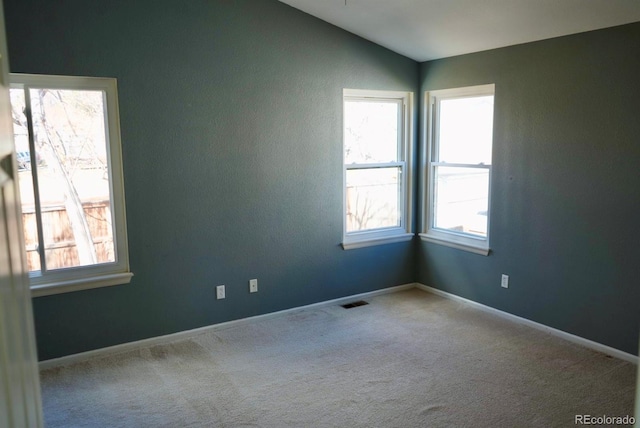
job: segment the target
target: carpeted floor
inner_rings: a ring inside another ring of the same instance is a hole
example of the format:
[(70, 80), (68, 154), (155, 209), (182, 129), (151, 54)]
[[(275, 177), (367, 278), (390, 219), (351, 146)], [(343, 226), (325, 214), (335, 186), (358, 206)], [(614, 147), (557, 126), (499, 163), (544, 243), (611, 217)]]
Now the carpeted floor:
[(574, 427), (575, 414), (621, 416), (633, 414), (636, 366), (432, 294), (415, 289), (371, 298), (368, 305), (349, 309), (335, 306), (304, 310), (204, 333), (194, 338), (46, 370), (40, 374), (46, 427), (467, 427)]

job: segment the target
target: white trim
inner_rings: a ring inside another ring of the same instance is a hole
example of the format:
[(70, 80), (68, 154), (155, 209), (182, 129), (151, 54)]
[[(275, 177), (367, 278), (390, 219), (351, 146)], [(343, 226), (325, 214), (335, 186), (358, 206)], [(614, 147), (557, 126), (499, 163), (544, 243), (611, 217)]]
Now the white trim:
[(470, 86), (426, 91), (433, 97), (445, 97), (449, 99), (489, 95), (493, 95), (495, 92), (495, 86), (494, 82), (489, 84), (486, 84)]
[(493, 314), (509, 321), (519, 323), (553, 335), (593, 350), (633, 363), (638, 364), (639, 357), (620, 350), (526, 319), (479, 303), (459, 296), (418, 283), (406, 284), (326, 301), (270, 313), (221, 323), (194, 329), (117, 345), (56, 358), (39, 362), (39, 369), (42, 370), (69, 365), (92, 358), (104, 357), (138, 349), (142, 347), (166, 344), (191, 338), (207, 332), (214, 331), (265, 319), (310, 309), (336, 305), (356, 300), (369, 298), (381, 295), (393, 293), (415, 288), (452, 300), (461, 302), (480, 310)]
[[(413, 92), (407, 91), (388, 91), (353, 89), (344, 88), (343, 93), (343, 193), (343, 233), (342, 246), (344, 250), (410, 240), (413, 210), (413, 176), (414, 109)], [(345, 164), (344, 159), (344, 137), (345, 133), (344, 118), (344, 105), (347, 100), (366, 101), (376, 100), (397, 102), (401, 107), (401, 129), (398, 129), (400, 144), (397, 161), (383, 164), (379, 163), (365, 164)], [(363, 231), (347, 232), (346, 205), (346, 176), (348, 170), (382, 168), (394, 167), (401, 169), (401, 191), (399, 205), (401, 215), (399, 227), (375, 229)]]
[(109, 186), (111, 201), (110, 207), (113, 227), (113, 242), (116, 260), (112, 262), (47, 271), (28, 273), (33, 297), (48, 295), (128, 283), (133, 275), (130, 271), (128, 249), (122, 155), (122, 148), (119, 113), (117, 82), (116, 78), (75, 76), (45, 75), (10, 73), (11, 88), (44, 88), (74, 90), (102, 91), (104, 103), (104, 115), (106, 150), (108, 161)]
[(513, 322), (519, 323), (550, 334), (568, 341), (602, 353), (609, 355), (634, 364), (639, 364), (639, 357), (597, 342), (589, 340), (537, 322), (511, 314), (447, 292), (418, 283), (416, 283), (416, 287), (424, 291), (452, 300), (464, 303), (475, 308), (492, 314)]
[(129, 272), (121, 273), (101, 275), (92, 277), (69, 280), (65, 280), (38, 285), (31, 286), (31, 297), (38, 297), (96, 288), (110, 286), (128, 284), (131, 280), (133, 274)]
[(102, 90), (106, 91), (111, 89), (114, 79), (116, 78), (79, 76), (34, 74), (18, 73), (10, 73), (9, 76), (11, 87), (22, 87), (26, 85), (31, 88), (62, 89), (75, 89)]
[[(421, 151), (421, 182), (423, 186), (422, 196), (422, 222), (420, 235), (423, 240), (487, 256), (490, 252), (489, 238), (490, 234), (492, 164), (471, 164), (445, 163), (434, 161), (438, 146), (439, 131), (435, 132), (438, 125), (437, 113), (435, 105), (441, 97), (447, 99), (493, 95), (495, 100), (495, 84), (480, 85), (438, 90), (424, 91), (423, 106), (424, 116), (422, 117), (423, 131), (420, 143)], [(433, 227), (434, 221), (435, 166), (474, 168), (481, 168), (489, 170), (487, 222), (487, 232), (486, 237), (476, 237), (470, 234), (462, 234)], [(493, 120), (495, 121), (495, 110), (494, 108)]]
[(9, 66), (4, 12), (0, 1), (0, 118), (0, 158), (3, 162), (0, 166), (0, 257), (0, 337), (0, 427), (26, 427), (39, 428), (44, 426), (42, 410), (41, 390), (38, 373), (36, 345), (32, 302), (30, 298), (24, 238), (21, 215), (21, 207), (16, 160), (16, 150), (13, 137), (12, 117), (9, 93)]
[(635, 410), (635, 414), (637, 419), (636, 422), (635, 426), (636, 428), (640, 428), (640, 368), (636, 370), (637, 374), (636, 373), (637, 378), (636, 394), (635, 403), (636, 403)]
[(410, 241), (415, 235), (411, 233), (404, 233), (402, 234), (397, 234), (385, 237), (367, 238), (368, 239), (356, 240), (352, 239), (347, 242), (343, 242), (342, 246), (344, 250), (348, 250), (366, 247), (371, 246), (402, 242)]
[(331, 306), (372, 297), (411, 289), (417, 287), (415, 283), (401, 285), (326, 301), (255, 316), (230, 321), (194, 329), (117, 345), (47, 360), (39, 362), (39, 369), (44, 370), (68, 365), (86, 360), (90, 358), (104, 357), (137, 349), (144, 347), (172, 343), (176, 341), (188, 339), (204, 333), (271, 318), (310, 309)]
[(413, 94), (409, 91), (372, 90), (366, 89), (355, 89), (343, 88), (343, 96), (346, 97), (352, 98), (371, 99), (375, 100), (380, 99), (386, 99), (395, 100), (405, 98), (409, 94)]
[(390, 162), (388, 163), (371, 163), (351, 164), (347, 164), (348, 170), (369, 169), (374, 169), (397, 168), (403, 168), (406, 162)]
[(445, 162), (431, 162), (432, 166), (441, 167), (459, 168), (472, 169), (485, 169), (490, 170), (491, 166), (490, 164), (486, 164), (482, 163), (478, 164), (451, 163)]
[(487, 241), (481, 240), (480, 241), (482, 245), (475, 246), (470, 244), (468, 240), (461, 242), (455, 242), (451, 240), (443, 239), (430, 235), (426, 233), (420, 233), (419, 235), (422, 241), (424, 241), (438, 244), (461, 250), (466, 251), (485, 256), (488, 256), (491, 250), (485, 246), (486, 242)]

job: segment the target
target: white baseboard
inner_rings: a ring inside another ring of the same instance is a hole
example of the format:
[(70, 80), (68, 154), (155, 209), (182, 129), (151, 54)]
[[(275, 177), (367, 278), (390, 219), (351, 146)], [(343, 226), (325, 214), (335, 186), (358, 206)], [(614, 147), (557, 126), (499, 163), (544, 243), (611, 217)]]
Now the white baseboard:
[(107, 356), (137, 349), (144, 347), (171, 343), (180, 340), (185, 340), (203, 333), (233, 326), (257, 321), (309, 309), (335, 305), (415, 288), (449, 299), (465, 303), (470, 306), (498, 316), (511, 321), (526, 325), (588, 348), (635, 364), (639, 363), (639, 357), (605, 345), (532, 321), (476, 302), (459, 296), (418, 283), (410, 283), (402, 285), (317, 303), (266, 314), (250, 317), (160, 336), (117, 345), (42, 361), (38, 364), (41, 370), (64, 366), (83, 361), (91, 358)]
[(284, 310), (266, 314), (230, 321), (194, 329), (117, 345), (79, 353), (43, 361), (39, 362), (39, 369), (42, 370), (64, 366), (83, 361), (92, 358), (112, 355), (145, 347), (170, 343), (180, 340), (187, 339), (208, 331), (212, 331), (227, 328), (236, 325), (253, 322), (304, 310), (347, 303), (353, 301), (415, 288), (418, 284), (412, 283), (406, 284), (345, 297)]
[(635, 364), (639, 364), (639, 357), (611, 347), (548, 326), (493, 308), (465, 298), (437, 289), (418, 283), (416, 287), (427, 292), (449, 299), (465, 303), (473, 307), (511, 321), (519, 323), (553, 335), (585, 347)]

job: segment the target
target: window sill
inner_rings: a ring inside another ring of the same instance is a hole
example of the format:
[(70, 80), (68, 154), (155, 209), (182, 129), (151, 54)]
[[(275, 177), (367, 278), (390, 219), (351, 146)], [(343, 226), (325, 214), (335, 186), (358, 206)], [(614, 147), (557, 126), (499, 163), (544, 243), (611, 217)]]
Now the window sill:
[(397, 235), (373, 238), (363, 238), (356, 240), (349, 240), (342, 243), (343, 250), (348, 250), (366, 247), (371, 246), (379, 245), (402, 242), (409, 241), (415, 236), (411, 233), (403, 233)]
[(485, 256), (488, 256), (490, 252), (490, 248), (484, 246), (478, 245), (473, 245), (468, 243), (456, 242), (450, 241), (445, 239), (434, 237), (424, 233), (420, 233), (419, 235), (422, 241), (433, 243), (461, 250), (466, 251)]
[(90, 289), (118, 285), (126, 284), (130, 282), (133, 275), (130, 271), (125, 273), (107, 274), (86, 278), (82, 278), (70, 280), (63, 280), (44, 284), (32, 285), (30, 288), (32, 297), (38, 297), (71, 292)]

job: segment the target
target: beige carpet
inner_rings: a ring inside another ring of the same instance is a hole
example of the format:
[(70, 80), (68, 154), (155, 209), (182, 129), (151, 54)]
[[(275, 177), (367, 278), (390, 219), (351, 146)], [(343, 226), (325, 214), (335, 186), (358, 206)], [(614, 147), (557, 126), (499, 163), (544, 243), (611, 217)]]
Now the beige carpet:
[(370, 298), (369, 305), (348, 309), (336, 306), (304, 310), (254, 322), (238, 324), (167, 345), (150, 347), (41, 372), (46, 427), (453, 427), (573, 427), (575, 414), (622, 416), (633, 413), (636, 366), (581, 347), (533, 329), (513, 323), (458, 303), (416, 289)]

